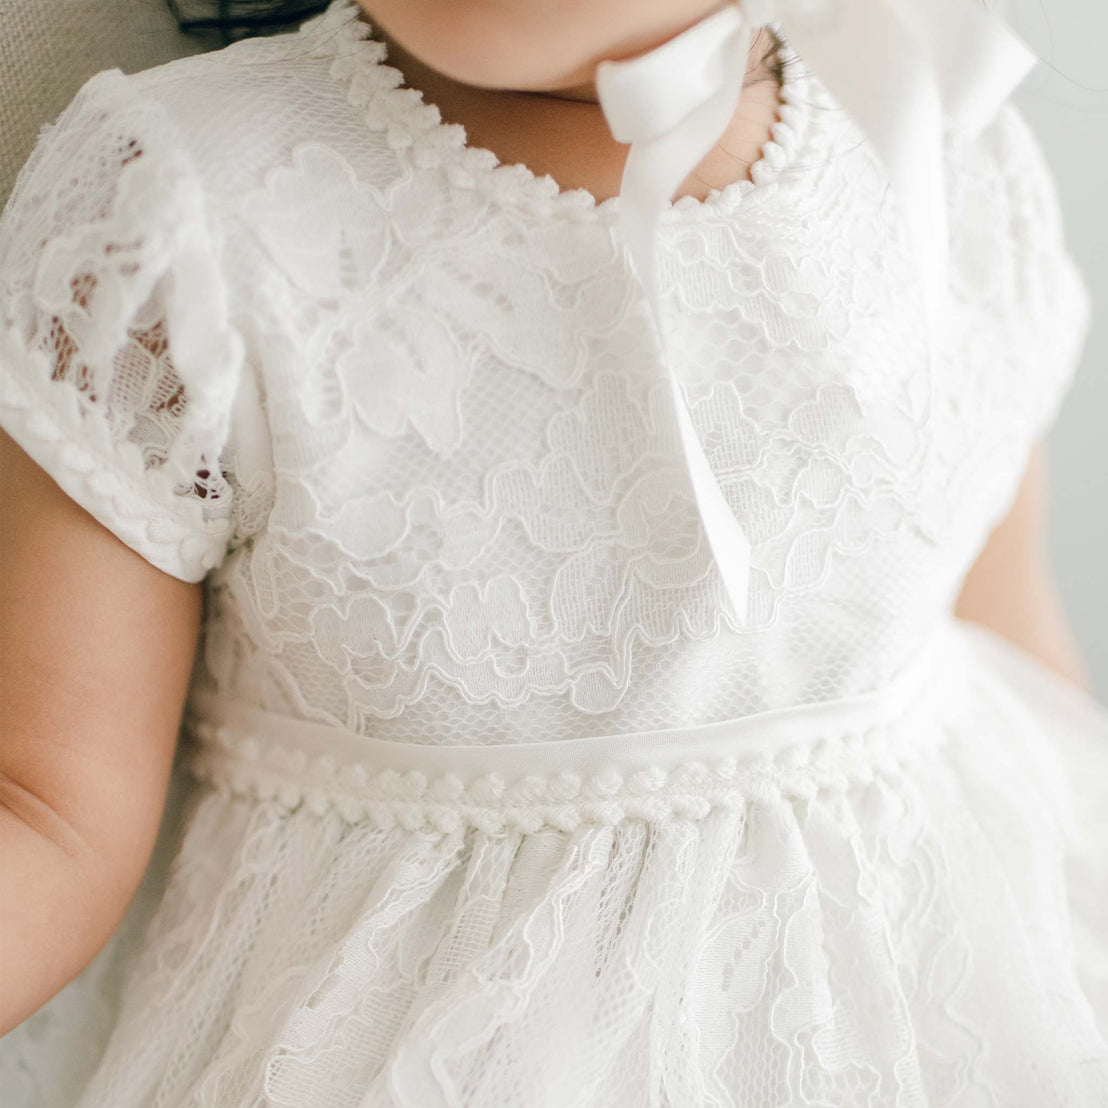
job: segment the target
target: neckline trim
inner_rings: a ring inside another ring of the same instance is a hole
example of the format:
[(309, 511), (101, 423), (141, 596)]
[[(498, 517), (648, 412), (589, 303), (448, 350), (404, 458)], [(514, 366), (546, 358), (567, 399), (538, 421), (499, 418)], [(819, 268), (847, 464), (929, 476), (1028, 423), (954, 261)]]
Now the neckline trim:
[[(597, 219), (607, 222), (619, 218), (620, 196), (599, 200), (586, 188), (563, 189), (551, 175), (538, 176), (523, 163), (503, 164), (491, 149), (469, 145), (464, 125), (444, 122), (439, 106), (425, 101), (421, 90), (406, 86), (403, 71), (387, 63), (387, 46), (373, 36), (373, 28), (357, 0), (333, 0), (324, 12), (301, 25), (299, 34), (313, 40), (313, 52), (332, 58), (331, 74), (346, 84), (350, 103), (366, 110), (366, 122), (373, 130), (385, 132), (391, 148), (407, 151), (417, 168), (444, 170), (452, 186), (478, 191), (495, 201), (543, 215), (560, 215), (582, 221)], [(778, 117), (747, 176), (712, 191), (702, 200), (687, 195), (671, 203), (662, 214), (663, 223), (679, 218), (709, 218), (734, 211), (749, 192), (776, 183), (784, 170), (794, 165), (810, 134), (810, 79), (785, 40), (777, 52), (782, 74), (778, 95)]]

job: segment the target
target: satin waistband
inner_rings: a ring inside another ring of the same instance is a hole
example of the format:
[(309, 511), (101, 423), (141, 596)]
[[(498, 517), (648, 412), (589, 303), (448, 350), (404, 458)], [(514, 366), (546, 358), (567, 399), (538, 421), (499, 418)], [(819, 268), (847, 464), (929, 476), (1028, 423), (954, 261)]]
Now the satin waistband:
[(330, 755), (339, 763), (357, 762), (375, 769), (458, 773), (468, 777), (497, 771), (512, 776), (556, 772), (568, 768), (586, 772), (615, 762), (630, 767), (640, 764), (667, 767), (683, 762), (754, 751), (772, 756), (786, 747), (858, 735), (904, 713), (921, 695), (938, 666), (949, 662), (953, 636), (949, 625), (941, 623), (915, 657), (887, 683), (866, 694), (756, 713), (731, 720), (678, 728), (553, 740), (485, 744), (467, 743), (413, 743), (379, 739), (330, 724), (280, 715), (219, 694), (197, 693), (188, 705), (193, 728), (202, 740), (219, 739), (302, 752), (307, 756)]
[[(717, 804), (788, 795), (809, 796), (823, 788), (840, 788), (871, 779), (882, 764), (933, 745), (941, 728), (935, 728), (930, 707), (947, 701), (959, 656), (952, 622), (942, 622), (913, 660), (883, 686), (867, 694), (766, 712), (700, 726), (550, 741), (443, 745), (382, 740), (331, 725), (276, 714), (221, 695), (198, 691), (189, 702), (185, 725), (197, 741), (190, 765), (196, 775), (240, 792), (277, 800), (287, 807), (337, 808), (353, 820), (370, 816), (376, 823), (455, 828), (461, 820), (500, 830), (506, 824), (531, 830), (546, 823), (570, 828), (583, 819), (616, 822), (631, 815), (703, 815)], [(936, 680), (943, 681), (945, 697), (927, 695)]]

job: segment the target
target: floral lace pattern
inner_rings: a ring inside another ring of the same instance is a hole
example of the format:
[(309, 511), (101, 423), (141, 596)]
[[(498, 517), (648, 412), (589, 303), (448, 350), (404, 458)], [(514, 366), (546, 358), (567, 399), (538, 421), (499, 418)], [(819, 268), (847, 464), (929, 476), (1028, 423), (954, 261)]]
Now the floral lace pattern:
[[(401, 741), (499, 743), (690, 725), (875, 689), (915, 651), (1013, 493), (1028, 449), (1062, 393), (1086, 325), (1087, 297), (1064, 249), (1050, 180), (1022, 121), (1007, 108), (979, 143), (947, 143), (953, 250), (951, 344), (929, 369), (915, 284), (880, 164), (823, 90), (787, 57), (779, 120), (749, 180), (672, 208), (663, 224), (660, 278), (680, 376), (709, 459), (754, 545), (749, 626), (733, 627), (685, 484), (670, 399), (642, 297), (617, 238), (618, 199), (599, 203), (474, 149), (403, 81), (344, 0), (297, 35), (243, 44), (190, 62), (224, 107), (214, 126), (190, 82), (104, 74), (90, 82), (22, 178), (4, 225), (6, 346), (20, 372), (5, 374), (5, 409), (14, 434), (108, 525), (170, 573), (207, 580), (209, 606), (198, 683), (267, 708)], [(73, 196), (57, 184), (63, 161), (97, 182)], [(254, 127), (260, 138), (239, 160), (225, 157), (234, 134)], [(288, 74), (312, 89), (317, 114), (299, 111)], [(40, 258), (32, 244), (63, 229)]]
[[(955, 234), (952, 344), (929, 374), (914, 281), (880, 165), (821, 89), (790, 63), (779, 123), (751, 177), (702, 203), (676, 203), (663, 226), (662, 291), (693, 415), (725, 493), (754, 543), (750, 626), (730, 625), (678, 460), (677, 434), (642, 299), (614, 234), (618, 201), (595, 202), (475, 151), (383, 62), (383, 49), (342, 4), (301, 38), (329, 67), (359, 128), (357, 142), (288, 137), (289, 152), (240, 206), (262, 258), (252, 280), (267, 291), (259, 322), (278, 485), (266, 528), (213, 575), (203, 682), (261, 706), (407, 742), (508, 742), (701, 723), (875, 688), (914, 651), (1012, 494), (1033, 435), (1072, 367), (1088, 304), (1061, 244), (1048, 186), (1022, 122), (1007, 111), (980, 145), (950, 143), (948, 177)], [(1014, 284), (1012, 274), (1036, 274), (1034, 289)]]

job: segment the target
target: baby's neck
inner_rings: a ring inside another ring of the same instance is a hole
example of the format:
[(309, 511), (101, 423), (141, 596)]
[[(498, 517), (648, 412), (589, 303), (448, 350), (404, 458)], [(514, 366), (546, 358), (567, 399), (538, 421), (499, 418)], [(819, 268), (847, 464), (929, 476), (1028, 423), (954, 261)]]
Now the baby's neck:
[[(627, 148), (612, 139), (591, 83), (544, 93), (484, 89), (460, 83), (429, 68), (376, 29), (388, 46), (388, 61), (403, 73), (408, 86), (422, 91), (426, 102), (438, 106), (445, 122), (463, 125), (469, 145), (493, 150), (502, 164), (522, 163), (539, 176), (551, 175), (563, 189), (585, 188), (599, 201), (618, 194)], [(752, 63), (737, 114), (721, 140), (683, 184), (676, 195), (704, 199), (708, 193), (748, 176), (750, 165), (757, 160), (778, 116), (779, 92), (772, 32), (763, 28), (751, 48)]]

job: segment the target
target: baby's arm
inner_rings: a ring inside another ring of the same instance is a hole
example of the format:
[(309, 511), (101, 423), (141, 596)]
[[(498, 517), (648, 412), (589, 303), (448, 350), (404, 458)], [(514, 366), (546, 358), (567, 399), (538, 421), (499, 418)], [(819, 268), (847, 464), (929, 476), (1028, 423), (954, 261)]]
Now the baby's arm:
[(158, 570), (114, 536), (66, 494), (0, 430), (0, 671), (0, 907), (0, 1034), (22, 1021), (82, 970), (115, 930), (140, 880), (156, 837), (200, 626), (201, 589)]
[(1090, 690), (1087, 671), (1065, 616), (1049, 560), (1047, 544), (1049, 493), (1046, 446), (1041, 442), (1033, 451), (1018, 494), (1007, 516), (994, 531), (966, 578), (956, 608), (957, 616), (987, 626), (1030, 653), (1075, 684)]

